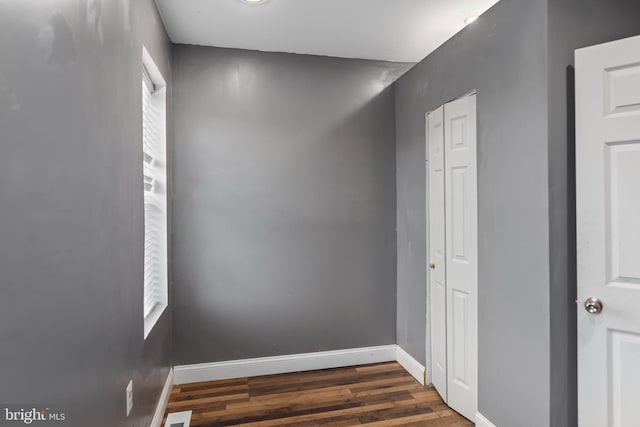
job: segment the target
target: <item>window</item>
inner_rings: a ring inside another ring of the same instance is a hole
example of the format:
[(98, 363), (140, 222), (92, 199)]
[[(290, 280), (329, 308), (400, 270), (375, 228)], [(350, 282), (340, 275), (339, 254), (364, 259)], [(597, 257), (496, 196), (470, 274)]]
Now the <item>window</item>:
[(143, 170), (142, 182), (144, 190), (144, 291), (144, 337), (146, 338), (166, 307), (168, 301), (167, 240), (167, 201), (166, 156), (166, 83), (146, 49), (143, 48), (142, 97), (143, 112), (142, 116), (143, 132), (142, 138)]

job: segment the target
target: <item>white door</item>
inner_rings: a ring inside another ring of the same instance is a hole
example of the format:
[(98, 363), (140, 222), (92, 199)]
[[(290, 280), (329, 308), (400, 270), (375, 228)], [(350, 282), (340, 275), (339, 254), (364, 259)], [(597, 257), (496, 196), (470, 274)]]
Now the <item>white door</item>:
[(578, 394), (580, 427), (635, 427), (640, 425), (640, 36), (579, 50), (576, 54), (576, 158), (577, 180), (578, 325)]
[(477, 208), (476, 95), (459, 99), (445, 105), (444, 116), (445, 138), (444, 143), (445, 165), (446, 280), (447, 298), (447, 370), (448, 374), (447, 401), (448, 405), (469, 419), (475, 419), (477, 408), (477, 271), (478, 267), (477, 252)]
[(440, 107), (427, 116), (428, 141), (429, 203), (429, 253), (430, 257), (428, 264), (430, 269), (429, 282), (429, 289), (430, 297), (429, 302), (431, 342), (431, 382), (444, 400), (447, 401), (447, 352), (446, 319), (446, 285), (445, 238), (445, 215), (444, 130), (443, 126), (444, 114), (444, 108)]
[(475, 419), (477, 408), (477, 210), (476, 95), (451, 102), (429, 114), (427, 118), (429, 191), (429, 284), (431, 379), (434, 386), (448, 405), (469, 419)]

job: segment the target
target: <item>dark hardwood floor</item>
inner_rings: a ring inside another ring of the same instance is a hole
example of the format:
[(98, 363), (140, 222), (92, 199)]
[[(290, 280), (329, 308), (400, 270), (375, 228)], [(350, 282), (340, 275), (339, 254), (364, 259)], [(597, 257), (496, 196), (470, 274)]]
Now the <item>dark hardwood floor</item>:
[(380, 426), (427, 426), (431, 427), (468, 426), (474, 425), (446, 406), (433, 388), (421, 386), (396, 362), (371, 365), (296, 373), (178, 385), (173, 388), (166, 413), (193, 410), (191, 426), (350, 426), (357, 425)]

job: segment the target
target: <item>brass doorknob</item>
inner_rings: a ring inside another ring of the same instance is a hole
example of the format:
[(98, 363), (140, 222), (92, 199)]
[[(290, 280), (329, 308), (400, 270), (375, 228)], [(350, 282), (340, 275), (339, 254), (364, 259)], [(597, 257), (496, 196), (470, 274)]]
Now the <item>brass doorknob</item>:
[(435, 269), (436, 267), (435, 263), (430, 263), (430, 267), (431, 269)]
[(595, 298), (591, 297), (586, 300), (584, 304), (586, 311), (587, 311), (591, 314), (598, 314), (602, 312), (603, 308), (603, 303), (597, 298)]

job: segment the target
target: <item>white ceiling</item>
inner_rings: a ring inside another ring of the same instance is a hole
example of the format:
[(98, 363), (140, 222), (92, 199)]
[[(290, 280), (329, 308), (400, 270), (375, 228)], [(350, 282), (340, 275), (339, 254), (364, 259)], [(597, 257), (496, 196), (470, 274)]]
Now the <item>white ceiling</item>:
[(418, 62), (465, 26), (464, 20), (469, 16), (480, 15), (499, 0), (267, 0), (260, 4), (248, 4), (240, 0), (157, 0), (171, 40), (176, 43), (270, 51), (407, 62)]

